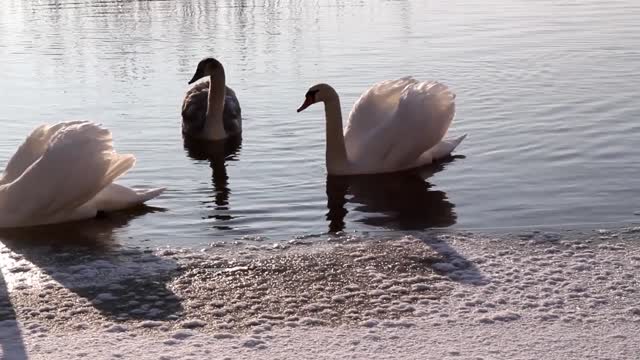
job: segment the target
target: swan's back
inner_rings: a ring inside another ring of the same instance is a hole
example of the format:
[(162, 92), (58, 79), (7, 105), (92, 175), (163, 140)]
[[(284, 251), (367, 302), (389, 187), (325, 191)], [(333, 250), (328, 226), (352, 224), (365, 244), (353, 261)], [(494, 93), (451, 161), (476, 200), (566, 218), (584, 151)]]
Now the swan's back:
[[(208, 102), (208, 98), (210, 83), (210, 78), (206, 77), (201, 80), (196, 82), (187, 92), (182, 105), (182, 123), (183, 133), (196, 137), (203, 132), (206, 121), (206, 117)], [(226, 91), (225, 102), (223, 112), (223, 125), (226, 132), (230, 135), (239, 135), (242, 131), (241, 109), (235, 93), (231, 88), (226, 87)]]

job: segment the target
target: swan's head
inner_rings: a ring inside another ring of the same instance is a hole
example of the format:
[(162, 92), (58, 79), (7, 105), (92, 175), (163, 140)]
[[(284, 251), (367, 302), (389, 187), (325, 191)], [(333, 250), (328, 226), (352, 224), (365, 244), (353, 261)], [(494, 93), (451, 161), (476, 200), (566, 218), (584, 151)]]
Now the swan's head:
[(308, 90), (305, 96), (305, 100), (303, 104), (297, 109), (297, 113), (302, 111), (311, 105), (318, 102), (326, 102), (337, 98), (337, 94), (333, 88), (330, 85), (321, 83), (313, 86)]
[(193, 76), (189, 83), (191, 84), (203, 77), (208, 76), (214, 77), (218, 73), (223, 70), (223, 66), (219, 61), (214, 58), (205, 58), (199, 62), (196, 71)]

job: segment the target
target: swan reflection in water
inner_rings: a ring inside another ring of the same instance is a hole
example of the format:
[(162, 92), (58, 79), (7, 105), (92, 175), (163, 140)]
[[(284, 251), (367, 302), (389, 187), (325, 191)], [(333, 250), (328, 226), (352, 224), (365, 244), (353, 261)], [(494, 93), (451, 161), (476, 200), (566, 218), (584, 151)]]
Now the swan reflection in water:
[(355, 221), (371, 226), (395, 230), (423, 230), (435, 227), (447, 227), (456, 224), (457, 216), (454, 210), (455, 206), (449, 201), (445, 192), (432, 189), (433, 185), (426, 180), (436, 173), (441, 171), (458, 156), (450, 158), (444, 161), (424, 167), (401, 172), (371, 175), (327, 176), (327, 184), (329, 232), (343, 231), (346, 227), (345, 218), (349, 211), (346, 206), (348, 202), (355, 205), (353, 211), (356, 217)]
[[(207, 215), (206, 218), (216, 220), (220, 222), (226, 222), (235, 218), (229, 214), (229, 197), (231, 192), (228, 183), (229, 178), (227, 174), (226, 163), (229, 161), (237, 161), (241, 148), (242, 139), (238, 137), (229, 138), (223, 141), (205, 141), (184, 137), (184, 147), (189, 157), (195, 160), (202, 161), (208, 161), (212, 170), (213, 199), (201, 202), (206, 206), (214, 210), (213, 215)], [(213, 227), (220, 230), (233, 230), (230, 226), (217, 224)]]
[(107, 251), (116, 250), (120, 245), (115, 237), (120, 230), (127, 228), (133, 219), (156, 212), (163, 212), (167, 209), (144, 205), (128, 210), (109, 213), (99, 213), (97, 217), (87, 220), (49, 225), (42, 225), (33, 227), (0, 229), (0, 243), (17, 252), (25, 251), (42, 246), (55, 250), (80, 248), (95, 253), (103, 253)]

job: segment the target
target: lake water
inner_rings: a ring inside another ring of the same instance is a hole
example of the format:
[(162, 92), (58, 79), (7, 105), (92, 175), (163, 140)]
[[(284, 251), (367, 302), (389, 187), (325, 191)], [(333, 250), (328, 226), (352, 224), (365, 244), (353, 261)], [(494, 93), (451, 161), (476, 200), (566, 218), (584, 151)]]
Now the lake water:
[[(532, 1), (528, 0), (452, 1), (150, 1), (4, 0), (0, 12), (0, 93), (4, 96), (0, 110), (0, 164), (4, 164), (28, 132), (38, 124), (82, 117), (101, 122), (113, 131), (117, 151), (135, 153), (139, 163), (121, 182), (131, 185), (168, 186), (167, 193), (151, 204), (161, 211), (127, 215), (106, 231), (123, 243), (150, 239), (153, 244), (189, 245), (254, 236), (277, 238), (334, 231), (422, 230), (435, 227), (484, 228), (547, 226), (564, 227), (607, 222), (632, 222), (640, 208), (640, 3), (634, 0)], [(444, 81), (457, 92), (457, 114), (448, 134), (470, 134), (455, 153), (463, 156), (439, 167), (423, 169), (419, 174), (327, 179), (324, 164), (324, 114), (318, 105), (298, 115), (295, 111), (309, 86), (321, 81), (332, 84), (341, 95), (344, 114), (367, 87), (378, 81), (407, 75)], [(237, 92), (244, 115), (244, 138), (240, 148), (225, 156), (195, 149), (185, 150), (180, 131), (180, 103), (198, 61), (205, 56), (217, 56), (226, 67), (228, 85)]]

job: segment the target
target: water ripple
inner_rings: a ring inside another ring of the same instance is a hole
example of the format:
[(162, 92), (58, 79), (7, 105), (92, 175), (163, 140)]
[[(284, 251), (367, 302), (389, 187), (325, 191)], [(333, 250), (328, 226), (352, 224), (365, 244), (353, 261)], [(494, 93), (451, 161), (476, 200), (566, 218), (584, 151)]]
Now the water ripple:
[[(258, 234), (272, 236), (342, 230), (419, 229), (446, 226), (482, 228), (597, 222), (626, 221), (638, 207), (636, 199), (640, 172), (638, 84), (640, 80), (640, 39), (639, 4), (630, 0), (594, 1), (508, 1), (504, 0), (439, 2), (407, 1), (362, 2), (328, 1), (301, 5), (300, 1), (90, 1), (46, 0), (26, 2), (12, 0), (0, 7), (0, 59), (6, 81), (0, 83), (5, 102), (0, 110), (3, 132), (0, 141), (0, 162), (4, 163), (28, 131), (41, 122), (75, 118), (92, 118), (113, 129), (118, 151), (135, 153), (139, 164), (122, 181), (134, 185), (165, 185), (170, 190), (153, 204), (167, 210), (137, 217), (117, 233), (127, 242), (133, 235), (159, 243), (199, 243)], [(340, 92), (345, 114), (362, 91), (376, 81), (410, 74), (422, 79), (441, 79), (457, 92), (457, 115), (450, 134), (470, 134), (458, 151), (467, 156), (425, 174), (383, 180), (342, 182), (328, 181), (324, 168), (324, 120), (320, 106), (299, 114), (295, 112), (309, 86), (317, 82), (329, 82)], [(210, 55), (220, 57), (227, 67), (229, 85), (238, 93), (245, 118), (243, 147), (230, 158), (210, 156), (192, 158), (181, 143), (179, 111), (181, 100), (197, 60)], [(413, 205), (416, 198), (429, 206)]]

